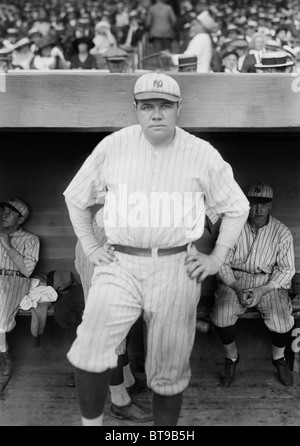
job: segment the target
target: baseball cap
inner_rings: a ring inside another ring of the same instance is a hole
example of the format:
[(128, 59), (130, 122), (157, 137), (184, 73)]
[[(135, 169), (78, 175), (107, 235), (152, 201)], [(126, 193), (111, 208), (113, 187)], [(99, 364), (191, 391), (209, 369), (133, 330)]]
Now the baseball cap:
[(139, 77), (135, 84), (134, 89), (134, 96), (136, 100), (140, 100), (153, 99), (159, 98), (168, 100), (172, 102), (178, 102), (181, 97), (180, 88), (177, 82), (171, 77), (162, 73), (151, 72), (153, 73), (146, 73)]
[(0, 204), (3, 208), (5, 206), (11, 208), (13, 211), (18, 212), (25, 220), (29, 215), (29, 210), (27, 205), (19, 199), (17, 198), (13, 198), (15, 199), (11, 199), (5, 202), (0, 203)]
[(255, 202), (266, 203), (272, 201), (273, 197), (273, 191), (271, 187), (267, 184), (262, 183), (258, 183), (253, 185), (252, 185), (249, 190), (247, 196), (250, 202)]

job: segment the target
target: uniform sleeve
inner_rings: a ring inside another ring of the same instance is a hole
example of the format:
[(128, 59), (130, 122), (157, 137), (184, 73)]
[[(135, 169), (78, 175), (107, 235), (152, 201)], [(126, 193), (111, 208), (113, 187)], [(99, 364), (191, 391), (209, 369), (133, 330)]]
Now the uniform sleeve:
[(39, 238), (36, 236), (32, 235), (26, 239), (25, 248), (23, 252), (23, 261), (26, 268), (26, 271), (20, 271), (28, 277), (30, 277), (34, 270), (37, 263), (39, 259), (39, 255), (40, 243)]
[(295, 260), (293, 242), (293, 238), (288, 228), (286, 228), (286, 232), (283, 234), (279, 243), (278, 255), (277, 256), (277, 261), (270, 278), (270, 281), (276, 289), (281, 288), (288, 289), (290, 288), (292, 279), (295, 273)]
[(216, 276), (217, 280), (218, 280), (222, 281), (225, 285), (230, 286), (230, 284), (234, 282), (235, 280), (231, 266), (232, 261), (234, 256), (235, 249), (233, 247), (228, 253), (227, 257), (224, 263), (220, 269), (219, 270)]
[(105, 161), (107, 152), (109, 145), (109, 137), (106, 137), (98, 144), (91, 154), (86, 160), (69, 185), (64, 192), (64, 196), (72, 203), (79, 208), (83, 210), (100, 202), (105, 192), (105, 185), (103, 179), (103, 165)]

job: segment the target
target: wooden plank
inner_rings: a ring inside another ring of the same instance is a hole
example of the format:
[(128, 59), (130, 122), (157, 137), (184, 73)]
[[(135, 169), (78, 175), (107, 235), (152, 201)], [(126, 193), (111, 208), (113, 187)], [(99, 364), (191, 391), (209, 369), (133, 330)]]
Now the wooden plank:
[[(0, 126), (1, 130), (14, 129), (63, 129), (112, 131), (137, 122), (133, 106), (133, 86), (140, 73), (130, 73), (116, 74), (96, 72), (78, 72), (74, 71), (57, 71), (52, 73), (18, 72), (10, 72), (5, 77), (5, 92), (0, 93)], [(225, 75), (220, 73), (208, 74), (198, 74), (169, 72), (180, 84), (184, 101), (179, 123), (181, 127), (191, 130), (203, 131), (232, 130), (259, 130), (264, 128), (293, 130), (300, 131), (300, 94), (297, 89), (297, 74), (255, 74)]]

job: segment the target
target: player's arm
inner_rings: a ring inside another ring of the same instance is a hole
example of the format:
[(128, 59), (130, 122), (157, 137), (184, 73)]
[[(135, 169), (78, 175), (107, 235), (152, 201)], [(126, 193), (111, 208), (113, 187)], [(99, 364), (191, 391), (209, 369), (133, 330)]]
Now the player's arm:
[(38, 260), (39, 250), (40, 243), (38, 237), (34, 236), (30, 236), (26, 242), (24, 251), (23, 253), (19, 252), (16, 248), (12, 246), (9, 234), (4, 233), (0, 233), (0, 241), (2, 245), (6, 251), (9, 257), (13, 262), (16, 266), (17, 270), (27, 277), (30, 277), (36, 265)]
[(90, 208), (81, 209), (69, 200), (66, 197), (66, 204), (68, 209), (71, 222), (75, 233), (80, 241), (82, 247), (85, 254), (88, 258), (90, 262), (96, 265), (103, 263), (109, 263), (115, 260), (115, 256), (112, 249), (107, 245), (100, 247), (96, 238), (93, 231), (92, 222), (92, 216)]
[(219, 234), (213, 251), (208, 255), (201, 253), (187, 255), (186, 259), (187, 269), (187, 273), (190, 278), (193, 279), (197, 278), (198, 282), (202, 282), (207, 276), (216, 274), (224, 263), (231, 247), (234, 245), (237, 240), (248, 217), (248, 212), (236, 217), (228, 217), (225, 215), (222, 219)]

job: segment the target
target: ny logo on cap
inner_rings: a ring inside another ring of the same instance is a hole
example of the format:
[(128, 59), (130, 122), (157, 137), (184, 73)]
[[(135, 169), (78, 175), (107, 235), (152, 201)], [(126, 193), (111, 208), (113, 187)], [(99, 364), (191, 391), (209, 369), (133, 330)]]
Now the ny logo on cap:
[(163, 86), (163, 82), (162, 80), (158, 80), (156, 78), (153, 82), (153, 86), (155, 87), (162, 88)]
[(261, 193), (262, 191), (260, 187), (256, 187), (255, 190), (256, 193)]

